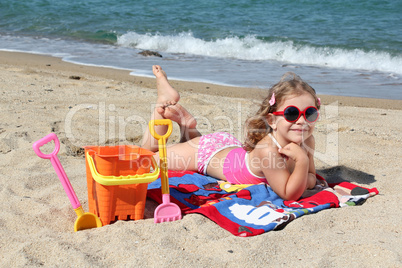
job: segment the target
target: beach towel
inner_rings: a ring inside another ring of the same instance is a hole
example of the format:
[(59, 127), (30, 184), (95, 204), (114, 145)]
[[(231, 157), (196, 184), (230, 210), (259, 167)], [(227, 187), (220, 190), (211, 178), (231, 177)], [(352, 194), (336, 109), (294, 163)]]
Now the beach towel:
[[(315, 213), (325, 209), (359, 205), (363, 204), (367, 198), (379, 194), (376, 188), (369, 189), (347, 182), (331, 185), (325, 188), (318, 186), (314, 189), (308, 191), (298, 200), (285, 201), (281, 198), (266, 184), (250, 185), (232, 185), (227, 182), (219, 181), (211, 177), (191, 172), (175, 172), (169, 171), (169, 179), (171, 202), (178, 204), (184, 214), (197, 213), (204, 215), (234, 235), (244, 237), (258, 235), (273, 230), (280, 230), (295, 219), (307, 214)], [(157, 202), (162, 204), (161, 193), (161, 183), (159, 179), (149, 184), (147, 196)]]

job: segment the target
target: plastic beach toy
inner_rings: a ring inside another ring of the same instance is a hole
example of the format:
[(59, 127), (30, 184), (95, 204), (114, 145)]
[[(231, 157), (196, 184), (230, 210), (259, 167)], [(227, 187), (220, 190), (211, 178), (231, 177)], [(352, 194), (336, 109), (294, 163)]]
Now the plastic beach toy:
[[(60, 143), (58, 139), (56, 134), (50, 132), (50, 134), (41, 139), (37, 141), (33, 144), (33, 149), (38, 156), (44, 159), (50, 159), (51, 162), (58, 176), (78, 218), (76, 220), (74, 226), (74, 231), (100, 227), (102, 226), (100, 219), (94, 214), (88, 212), (84, 213), (83, 209), (79, 201), (63, 168), (57, 156), (60, 148)], [(55, 146), (53, 152), (49, 154), (45, 154), (41, 152), (40, 147), (54, 140)]]
[[(151, 134), (154, 138), (158, 140), (160, 160), (160, 171), (162, 190), (162, 197), (163, 203), (158, 206), (155, 210), (154, 215), (154, 222), (157, 223), (174, 221), (182, 219), (181, 211), (178, 205), (170, 202), (170, 197), (168, 176), (168, 172), (166, 152), (166, 139), (171, 135), (173, 127), (172, 125), (172, 121), (168, 119), (160, 119), (158, 120), (151, 120), (149, 123), (149, 129)], [(164, 135), (160, 135), (156, 133), (154, 127), (158, 125), (164, 125), (168, 126), (168, 130)]]
[(109, 224), (118, 220), (139, 220), (144, 218), (147, 191), (148, 183), (155, 181), (159, 176), (159, 168), (154, 158), (154, 153), (143, 148), (133, 145), (119, 145), (115, 146), (85, 146), (86, 165), (87, 175), (88, 203), (89, 212), (93, 213), (99, 217), (103, 225)]

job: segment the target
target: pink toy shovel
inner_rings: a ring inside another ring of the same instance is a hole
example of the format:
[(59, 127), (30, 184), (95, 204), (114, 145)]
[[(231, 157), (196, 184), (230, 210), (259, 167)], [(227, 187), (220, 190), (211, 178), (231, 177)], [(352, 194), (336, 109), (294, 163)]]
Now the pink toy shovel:
[[(151, 134), (154, 138), (158, 140), (160, 160), (160, 171), (162, 190), (162, 197), (163, 203), (158, 206), (155, 210), (154, 215), (154, 222), (157, 223), (174, 221), (182, 219), (181, 211), (178, 205), (170, 202), (170, 197), (169, 188), (166, 147), (166, 139), (171, 135), (173, 127), (172, 125), (172, 121), (168, 119), (160, 119), (158, 120), (151, 120), (149, 123), (149, 129)], [(157, 125), (164, 125), (168, 126), (168, 130), (164, 135), (160, 135), (156, 133), (154, 127)]]
[[(81, 230), (99, 227), (103, 226), (100, 220), (96, 215), (88, 212), (85, 214), (80, 203), (60, 162), (57, 156), (60, 148), (60, 143), (55, 133), (52, 133), (37, 141), (33, 145), (33, 149), (38, 156), (44, 159), (50, 159), (51, 162), (58, 176), (69, 199), (78, 217), (75, 222), (74, 227), (74, 232)], [(53, 140), (55, 144), (55, 148), (52, 153), (48, 154), (41, 153), (40, 147), (52, 141)]]

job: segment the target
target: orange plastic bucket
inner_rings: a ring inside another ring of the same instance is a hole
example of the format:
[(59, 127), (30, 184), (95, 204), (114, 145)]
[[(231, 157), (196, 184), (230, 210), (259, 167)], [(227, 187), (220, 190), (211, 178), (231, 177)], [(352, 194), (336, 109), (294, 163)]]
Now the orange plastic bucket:
[[(154, 153), (137, 146), (121, 145), (119, 146), (86, 146), (85, 150), (89, 211), (97, 215), (101, 220), (103, 225), (109, 224), (117, 220), (136, 220), (143, 219), (145, 206), (148, 183), (157, 179), (159, 174), (159, 170), (153, 157)], [(152, 167), (154, 172), (150, 172)]]

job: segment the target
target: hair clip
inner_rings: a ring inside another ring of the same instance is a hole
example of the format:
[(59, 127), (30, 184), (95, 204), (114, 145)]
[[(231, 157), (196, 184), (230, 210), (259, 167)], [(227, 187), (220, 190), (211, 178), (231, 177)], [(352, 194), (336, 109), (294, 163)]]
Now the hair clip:
[(273, 93), (270, 100), (269, 101), (270, 106), (272, 106), (276, 103), (275, 94)]
[(317, 98), (318, 105), (321, 105), (321, 102), (320, 98)]

